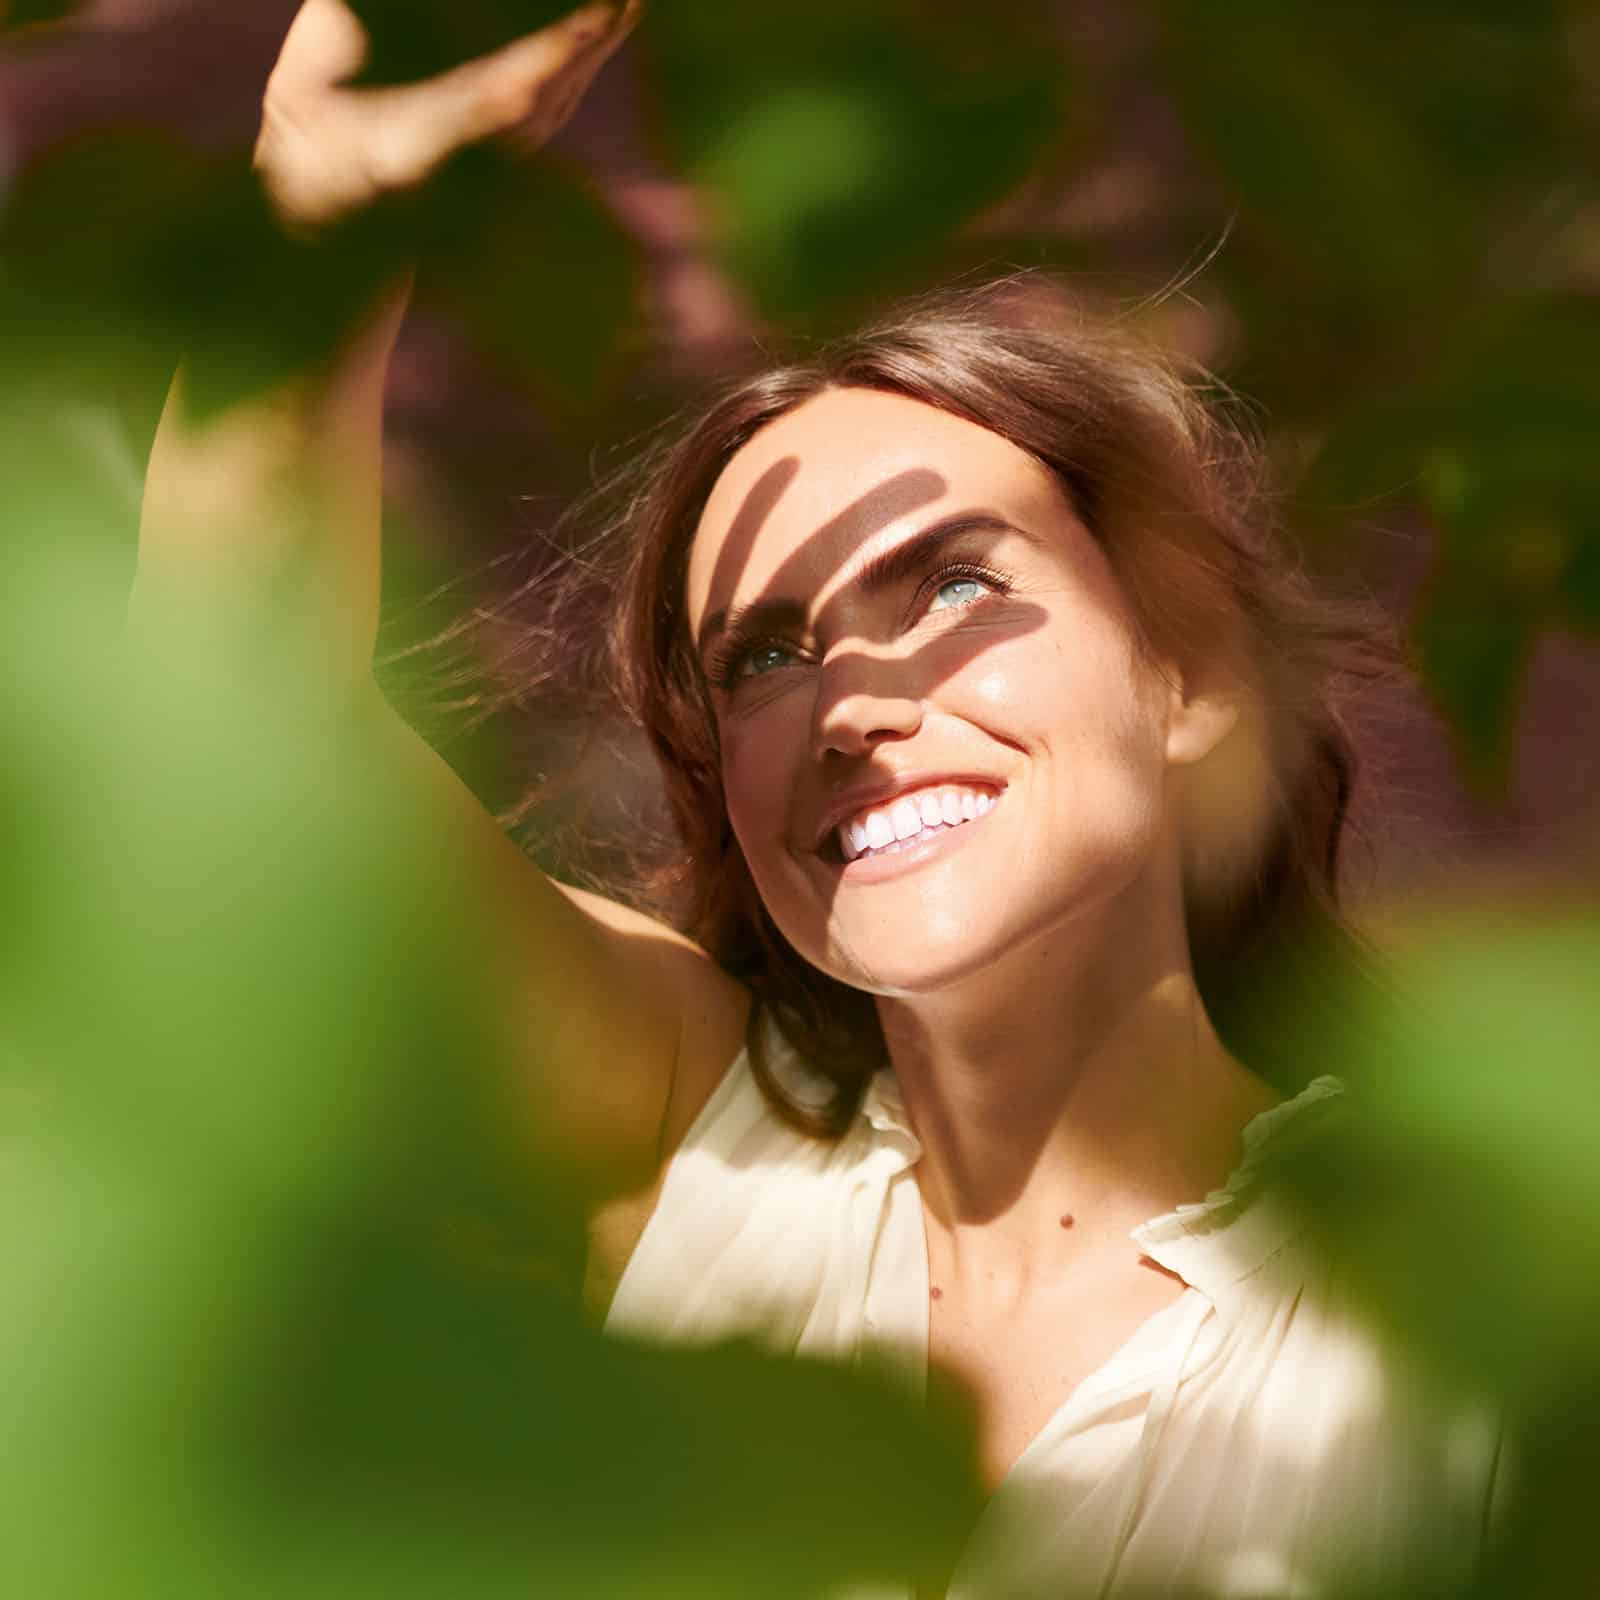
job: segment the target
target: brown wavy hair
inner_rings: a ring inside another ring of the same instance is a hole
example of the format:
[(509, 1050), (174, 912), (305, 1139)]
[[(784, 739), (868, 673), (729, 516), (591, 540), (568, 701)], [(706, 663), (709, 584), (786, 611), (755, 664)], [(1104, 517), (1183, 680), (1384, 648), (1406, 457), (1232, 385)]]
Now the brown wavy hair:
[[(748, 1045), (758, 1082), (785, 1119), (823, 1137), (847, 1128), (885, 1051), (873, 998), (817, 971), (790, 946), (765, 912), (730, 826), (722, 784), (717, 728), (688, 623), (684, 582), (691, 545), (710, 490), (730, 458), (766, 424), (829, 388), (856, 387), (908, 396), (992, 430), (1048, 467), (1103, 550), (1130, 603), (1146, 647), (1167, 659), (1225, 669), (1240, 691), (1245, 715), (1215, 753), (1183, 774), (1185, 909), (1196, 982), (1215, 1024), (1233, 1050), (1287, 1093), (1301, 1082), (1264, 1010), (1265, 976), (1294, 951), (1359, 958), (1359, 946), (1339, 910), (1339, 861), (1357, 760), (1343, 710), (1351, 687), (1390, 673), (1397, 653), (1375, 610), (1320, 594), (1288, 552), (1256, 439), (1231, 396), (1154, 349), (1122, 322), (1076, 308), (1057, 281), (1032, 273), (917, 299), (872, 326), (735, 384), (635, 456), (600, 492), (608, 503), (580, 543), (524, 592), (544, 596), (539, 618), (514, 621), (498, 653), (520, 699), (535, 685), (579, 670), (649, 740), (676, 836), (637, 846), (599, 887), (677, 923), (755, 994)], [(827, 1084), (831, 1097), (820, 1111), (798, 1104), (771, 1068), (763, 1023), (769, 1022)]]

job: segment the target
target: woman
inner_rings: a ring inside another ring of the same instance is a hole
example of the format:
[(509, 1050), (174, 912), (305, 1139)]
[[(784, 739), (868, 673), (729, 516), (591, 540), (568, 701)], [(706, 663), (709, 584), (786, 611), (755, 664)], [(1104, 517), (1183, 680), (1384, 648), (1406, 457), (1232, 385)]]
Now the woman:
[[(617, 1284), (612, 1326), (690, 1339), (749, 1331), (785, 1350), (897, 1358), (915, 1382), (944, 1369), (973, 1392), (988, 1502), (949, 1593), (1310, 1594), (1472, 1568), (1492, 1479), (1493, 1450), (1396, 1383), (1344, 1308), (1336, 1275), (1255, 1181), (1265, 1154), (1311, 1132), (1338, 1096), (1333, 1080), (1275, 1088), (1223, 1046), (1207, 1003), (1246, 987), (1260, 950), (1329, 918), (1351, 758), (1328, 692), (1350, 633), (1272, 554), (1245, 451), (1154, 358), (1105, 327), (1028, 325), (985, 294), (947, 299), (734, 392), (638, 470), (611, 642), (617, 691), (653, 738), (685, 845), (693, 935), (541, 876), (374, 695), (365, 671), (375, 625), (382, 374), (404, 297), (397, 293), (333, 371), (197, 436), (170, 409), (152, 462), (137, 602), (229, 564), (213, 529), (228, 520), (258, 569), (293, 518), (239, 515), (292, 481), (320, 532), (294, 559), (316, 567), (329, 680), (377, 719), (446, 802), (478, 865), (477, 893), (505, 960), (506, 1017), (522, 1039), (529, 1138), (579, 1173), (593, 1206), (596, 1276)], [(335, 86), (358, 65), (364, 40), (343, 0), (307, 0), (268, 91), (258, 165), (287, 224), (314, 229), (427, 174), (460, 144), (517, 124), (553, 132), (638, 10), (600, 5), (428, 85), (360, 97)]]

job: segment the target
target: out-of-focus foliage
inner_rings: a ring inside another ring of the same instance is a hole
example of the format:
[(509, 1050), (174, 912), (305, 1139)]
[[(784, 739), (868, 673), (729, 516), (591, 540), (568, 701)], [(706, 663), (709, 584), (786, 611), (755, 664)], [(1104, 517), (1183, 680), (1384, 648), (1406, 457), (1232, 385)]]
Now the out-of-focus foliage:
[[(193, 403), (211, 414), (320, 358), (385, 277), (420, 258), (426, 296), (559, 419), (596, 422), (643, 342), (639, 251), (587, 182), (553, 161), (529, 168), (495, 152), (457, 163), (425, 191), (311, 246), (276, 233), (238, 150), (205, 156), (140, 129), (116, 129), (46, 152), (0, 198), (0, 1023), (1, 1591), (28, 1595), (313, 1594), (813, 1594), (848, 1579), (947, 1565), (972, 1509), (957, 1447), (863, 1377), (770, 1367), (747, 1351), (672, 1356), (600, 1344), (560, 1297), (575, 1247), (564, 1188), (503, 1148), (473, 935), (427, 813), (271, 640), (274, 618), (187, 617), (131, 643), (119, 631), (135, 485), (121, 481), (105, 418), (161, 389), (180, 350), (200, 350)], [(987, 252), (980, 219), (1033, 173), (1055, 173), (1116, 143), (1116, 60), (1145, 61), (1141, 106), (1163, 130), (1173, 264), (1227, 225), (1227, 244), (1193, 292), (1227, 334), (1225, 375), (1261, 404), (1332, 553), (1391, 505), (1432, 519), (1441, 548), (1416, 629), (1419, 661), (1476, 777), (1504, 774), (1523, 666), (1542, 628), (1600, 631), (1600, 350), (1592, 17), (1554, 0), (1126, 5), (1123, 55), (1098, 49), (1043, 0), (657, 0), (631, 51), (649, 131), (668, 170), (697, 184), (720, 261), (768, 325), (811, 334)], [(1461, 932), (1406, 974), (1407, 1004), (1306, 1033), (1307, 1060), (1356, 1078), (1369, 1114), (1301, 1179), (1404, 1348), (1517, 1403), (1520, 1494), (1495, 1594), (1579, 1593), (1600, 1391), (1593, 1351), (1600, 936), (1588, 915)], [(560, 12), (559, 2), (352, 0), (376, 34), (366, 82), (394, 82), (447, 66)], [(1017, 260), (1065, 255), (1098, 277), (1123, 270), (1120, 240), (1041, 227)], [(45, 22), (72, 8), (12, 0), (7, 26)]]
[(1330, 534), (1393, 501), (1422, 506), (1442, 536), (1438, 569), (1419, 620), (1418, 661), (1475, 777), (1494, 786), (1506, 773), (1521, 666), (1539, 629), (1553, 624), (1593, 631), (1600, 542), (1592, 429), (1600, 306), (1591, 268), (1598, 187), (1582, 72), (1593, 72), (1594, 40), (1579, 24), (1584, 8), (1547, 1), (1317, 7), (1163, 0), (1172, 85), (1236, 224), (1215, 270), (1244, 333), (1234, 380), (1262, 402), (1277, 427), (1297, 429), (1313, 460), (1304, 498), (1326, 508)]
[[(1176, 265), (1225, 227), (1228, 241), (1196, 290), (1230, 336), (1225, 376), (1263, 405), (1332, 548), (1352, 524), (1392, 511), (1423, 513), (1441, 534), (1437, 570), (1418, 617), (1417, 659), (1475, 780), (1492, 791), (1506, 776), (1523, 665), (1545, 627), (1593, 632), (1598, 611), (1591, 349), (1596, 345), (1594, 28), (1584, 6), (1544, 0), (1289, 7), (1264, 1), (1151, 0), (1118, 13), (1146, 72), (1141, 114), (1157, 99), (1173, 116), (1163, 193)], [(1115, 147), (1128, 98), (1101, 43), (1072, 29), (1096, 27), (1100, 11), (1021, 0), (976, 7), (959, 0), (657, 0), (631, 53), (662, 159), (699, 187), (718, 258), (767, 321), (812, 333), (837, 326), (880, 297), (938, 280), (942, 265), (994, 259), (960, 230), (1033, 173), (1055, 174)], [(253, 299), (256, 318), (234, 318), (235, 359), (218, 365), (246, 385), (268, 382), (317, 347), (381, 268), (423, 256), (429, 297), (461, 319), (504, 371), (521, 373), (553, 415), (592, 424), (613, 392), (622, 352), (639, 344), (637, 255), (588, 189), (550, 163), (533, 174), (483, 157), (320, 254), (314, 270), (269, 238), (240, 174), (133, 148), (119, 135), (28, 175), (11, 219), (8, 272), (33, 249), (60, 305), (39, 320), (26, 300), (12, 314), (57, 346), (60, 319), (91, 290), (114, 326), (154, 336), (161, 347)], [(561, 0), (356, 0), (374, 39), (363, 82), (393, 82), (448, 66), (561, 14)], [(1067, 258), (1097, 279), (1123, 270), (1116, 234), (1022, 241), (1007, 224), (1009, 259)]]
[(498, 370), (528, 385), (550, 415), (560, 420), (581, 419), (593, 428), (600, 405), (616, 393), (641, 291), (635, 249), (616, 222), (584, 182), (553, 162), (531, 168), (476, 151), (459, 161), (428, 199), (422, 293), (462, 323)]
[(612, 377), (636, 296), (634, 255), (622, 232), (580, 183), (553, 166), (530, 170), (495, 152), (469, 151), (423, 196), (394, 201), (313, 246), (278, 232), (254, 180), (240, 159), (199, 159), (166, 138), (119, 130), (77, 141), (24, 174), (10, 199), (0, 306), (7, 333), (0, 370), (17, 377), (46, 371), (92, 393), (131, 371), (168, 370), (174, 350), (206, 350), (192, 405), (203, 416), (282, 381), (322, 357), (390, 275), (418, 261), (426, 294), (477, 332), (484, 347), (558, 409), (592, 408)]
[(1462, 911), (1393, 973), (1395, 986), (1323, 1013), (1299, 1035), (1308, 1069), (1341, 1072), (1351, 1084), (1355, 1108), (1340, 1137), (1298, 1153), (1285, 1176), (1344, 1257), (1373, 1317), (1423, 1375), (1443, 1376), (1499, 1401), (1510, 1423), (1502, 1474), (1505, 1520), (1486, 1592), (1508, 1596), (1565, 1595), (1583, 1587), (1592, 1568), (1591, 1491), (1600, 1458), (1600, 1289), (1594, 1269), (1600, 1249), (1600, 911), (1580, 907)]
[(0, 1246), (8, 1308), (0, 1338), (0, 1413), (6, 1420), (0, 1591), (43, 1596), (302, 1595), (811, 1595), (856, 1577), (939, 1571), (973, 1514), (956, 1433), (924, 1422), (887, 1382), (735, 1350), (675, 1355), (606, 1343), (578, 1324), (568, 1292), (581, 1238), (566, 1188), (513, 1140), (482, 974), (490, 970), (440, 826), (348, 707), (296, 670), (290, 617), (145, 613), (136, 638), (106, 626), (121, 560), (89, 534), (106, 508), (76, 486), (92, 462), (58, 420), (7, 417), (4, 611), (0, 887), (8, 911), (0, 954)]
[(410, 82), (491, 52), (569, 13), (574, 7), (563, 0), (453, 0), (445, 6), (432, 0), (350, 0), (351, 7), (367, 28), (372, 48), (357, 80), (363, 84), (380, 85)]
[(132, 375), (169, 370), (174, 350), (205, 348), (212, 356), (205, 369), (226, 377), (226, 387), (195, 396), (203, 414), (277, 383), (319, 357), (369, 299), (395, 246), (382, 250), (373, 224), (316, 253), (278, 233), (242, 158), (202, 159), (164, 136), (117, 129), (77, 140), (23, 173), (10, 196), (3, 239), (5, 271), (0, 280), (0, 312), (7, 333), (0, 359), (9, 383), (47, 375), (89, 397)]
[[(1345, 1141), (1298, 1174), (1305, 1191), (1339, 1218), (1344, 1240), (1356, 1248), (1376, 1312), (1498, 1392), (1526, 1406), (1561, 1409), (1574, 1371), (1600, 1362), (1592, 1331), (1600, 1312), (1600, 1283), (1585, 1265), (1600, 1258), (1600, 1097), (1595, 1082), (1600, 1019), (1600, 914), (1558, 910), (1536, 917), (1469, 912), (1402, 965), (1393, 994), (1375, 992), (1303, 1042), (1310, 1061), (1348, 1077), (1361, 1108)], [(1503, 1292), (1484, 1296), (1462, 1291), (1474, 1281), (1491, 1281)]]
[(1066, 93), (1065, 58), (1046, 32), (1044, 8), (1030, 0), (1005, 0), (985, 8), (928, 3), (774, 0), (756, 7), (736, 0), (664, 6), (651, 43), (662, 125), (672, 152), (707, 194), (724, 260), (765, 313), (783, 322), (805, 324), (866, 293), (903, 286), (925, 268), (928, 252), (986, 204), (1000, 199), (1027, 173), (1058, 128)]
[(6, 0), (6, 4), (0, 5), (0, 22), (19, 27), (30, 24), (57, 21), (73, 10), (79, 0)]

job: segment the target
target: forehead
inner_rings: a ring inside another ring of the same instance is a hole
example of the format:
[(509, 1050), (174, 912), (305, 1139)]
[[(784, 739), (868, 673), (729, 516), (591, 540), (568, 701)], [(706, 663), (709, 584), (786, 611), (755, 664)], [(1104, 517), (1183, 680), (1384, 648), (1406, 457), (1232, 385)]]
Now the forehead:
[(1071, 515), (1053, 475), (1027, 453), (985, 428), (905, 396), (860, 389), (825, 390), (763, 428), (730, 461), (713, 487), (694, 537), (687, 575), (688, 620), (696, 633), (707, 613), (774, 594), (824, 600), (861, 562), (943, 515), (978, 511), (1027, 528)]

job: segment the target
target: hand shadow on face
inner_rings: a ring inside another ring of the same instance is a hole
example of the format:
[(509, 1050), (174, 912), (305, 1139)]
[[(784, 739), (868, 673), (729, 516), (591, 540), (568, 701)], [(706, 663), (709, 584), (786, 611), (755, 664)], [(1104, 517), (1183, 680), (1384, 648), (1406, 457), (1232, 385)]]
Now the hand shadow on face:
[[(823, 588), (876, 533), (942, 498), (950, 488), (946, 477), (929, 467), (909, 468), (883, 480), (812, 532), (781, 562), (759, 593), (733, 603), (761, 531), (804, 467), (800, 457), (789, 454), (768, 467), (746, 493), (730, 524), (713, 568), (705, 611), (696, 637), (697, 657), (703, 662), (706, 647), (732, 616), (770, 605), (785, 619), (825, 639), (838, 624), (840, 611), (848, 602), (848, 587), (837, 590), (820, 609), (813, 610), (808, 597)], [(1019, 602), (1014, 596), (1007, 599), (1003, 627), (952, 629), (907, 653), (884, 656), (859, 648), (833, 649), (827, 670), (873, 695), (921, 701), (983, 654), (991, 645), (1043, 627), (1048, 613), (1038, 605)], [(831, 786), (871, 774), (879, 743), (893, 743), (892, 734), (862, 754), (840, 762)], [(863, 637), (864, 644), (888, 646), (899, 626), (884, 609), (885, 622)], [(998, 513), (978, 506), (954, 507), (957, 513), (1004, 522)], [(819, 574), (813, 569), (816, 551), (836, 546), (839, 552)]]

